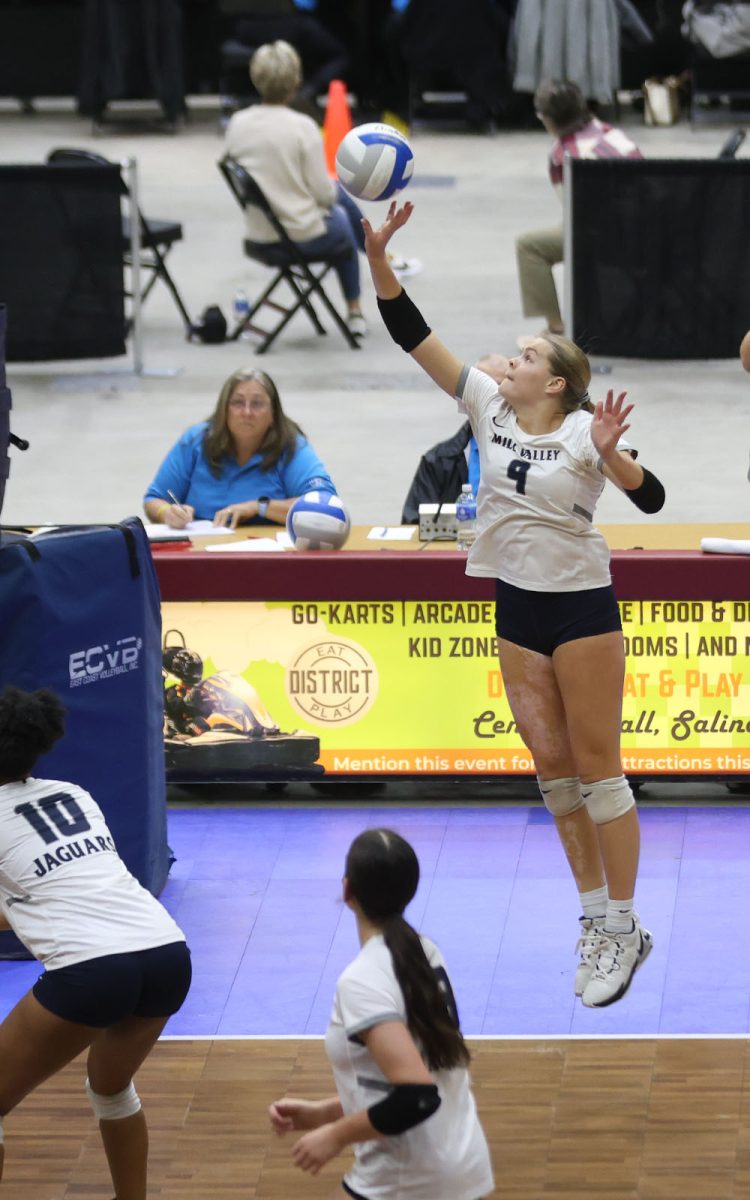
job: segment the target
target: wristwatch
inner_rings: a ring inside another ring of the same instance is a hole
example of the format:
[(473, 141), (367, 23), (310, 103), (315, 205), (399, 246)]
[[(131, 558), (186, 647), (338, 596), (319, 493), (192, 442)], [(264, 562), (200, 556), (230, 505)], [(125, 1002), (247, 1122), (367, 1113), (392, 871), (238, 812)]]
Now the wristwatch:
[(266, 496), (262, 496), (257, 499), (258, 509), (258, 515), (261, 519), (265, 519), (266, 517), (268, 506), (270, 502), (270, 498)]

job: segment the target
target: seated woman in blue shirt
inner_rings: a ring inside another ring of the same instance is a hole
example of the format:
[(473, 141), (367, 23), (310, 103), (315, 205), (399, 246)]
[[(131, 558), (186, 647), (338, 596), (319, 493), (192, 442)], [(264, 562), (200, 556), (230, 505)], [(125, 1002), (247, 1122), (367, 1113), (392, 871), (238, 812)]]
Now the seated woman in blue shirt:
[(212, 417), (188, 429), (164, 459), (143, 501), (147, 518), (180, 529), (194, 519), (210, 519), (215, 524), (234, 528), (239, 524), (268, 521), (283, 524), (294, 500), (311, 489), (335, 493), (335, 487), (318, 456), (307, 441), (298, 425), (284, 413), (276, 386), (264, 371), (242, 368), (231, 375), (223, 385)]

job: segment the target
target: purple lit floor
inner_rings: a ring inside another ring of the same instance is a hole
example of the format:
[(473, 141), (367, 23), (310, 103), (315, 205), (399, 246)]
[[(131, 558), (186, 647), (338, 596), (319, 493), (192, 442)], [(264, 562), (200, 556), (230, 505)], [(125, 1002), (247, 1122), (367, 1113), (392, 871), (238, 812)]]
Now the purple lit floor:
[[(169, 811), (169, 840), (177, 859), (162, 898), (186, 932), (193, 952), (194, 984), (186, 1004), (167, 1029), (173, 1036), (320, 1034), (326, 1027), (336, 976), (356, 951), (354, 921), (339, 899), (344, 853), (355, 833), (374, 824), (394, 827), (414, 844), (422, 866), (422, 883), (409, 915), (414, 924), (438, 942), (447, 958), (465, 1033), (499, 1036), (593, 1034), (748, 1034), (750, 1024), (750, 809), (730, 803), (712, 807), (642, 808), (643, 850), (637, 902), (644, 924), (653, 931), (655, 948), (625, 1000), (605, 1010), (587, 1011), (572, 995), (578, 908), (552, 822), (543, 809), (521, 805), (449, 808), (347, 807), (202, 807)], [(37, 976), (35, 963), (0, 963), (0, 1015), (4, 1014)]]

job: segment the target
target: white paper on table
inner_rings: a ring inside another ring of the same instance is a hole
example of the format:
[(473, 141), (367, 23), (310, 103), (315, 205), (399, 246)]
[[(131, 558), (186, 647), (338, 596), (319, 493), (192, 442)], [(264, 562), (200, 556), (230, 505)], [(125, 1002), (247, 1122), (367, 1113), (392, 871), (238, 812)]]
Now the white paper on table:
[(367, 536), (368, 540), (373, 540), (384, 541), (388, 540), (401, 541), (411, 540), (418, 526), (400, 526), (396, 527), (372, 527)]
[(291, 537), (285, 529), (276, 533), (276, 542), (285, 549), (289, 549), (293, 548), (293, 543)]
[(701, 548), (704, 552), (730, 554), (742, 554), (746, 555), (750, 554), (750, 540), (742, 540), (706, 537), (701, 539)]
[(225, 526), (215, 526), (210, 520), (202, 519), (192, 521), (182, 528), (178, 529), (162, 523), (148, 523), (145, 527), (149, 540), (156, 541), (183, 540), (187, 537), (223, 536), (237, 532), (235, 530)]
[(251, 538), (244, 540), (209, 544), (204, 549), (211, 552), (246, 553), (251, 552), (284, 552), (284, 547), (272, 538)]

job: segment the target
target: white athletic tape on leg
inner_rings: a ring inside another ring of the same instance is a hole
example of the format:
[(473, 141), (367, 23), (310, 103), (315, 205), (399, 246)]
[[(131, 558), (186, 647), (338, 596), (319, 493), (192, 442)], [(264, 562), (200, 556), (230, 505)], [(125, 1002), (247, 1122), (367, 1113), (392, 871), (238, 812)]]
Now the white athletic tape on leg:
[(85, 1089), (97, 1120), (118, 1120), (125, 1119), (134, 1115), (141, 1109), (141, 1103), (132, 1080), (128, 1087), (117, 1094), (108, 1096), (96, 1094), (91, 1087), (88, 1079), (86, 1079)]
[(579, 778), (564, 778), (552, 780), (543, 780), (537, 777), (538, 785), (546, 807), (553, 816), (558, 817), (567, 815), (583, 807), (584, 803), (581, 793), (581, 783)]
[(622, 816), (634, 807), (635, 801), (629, 784), (624, 776), (582, 784), (582, 796), (592, 820), (597, 824), (605, 824)]

